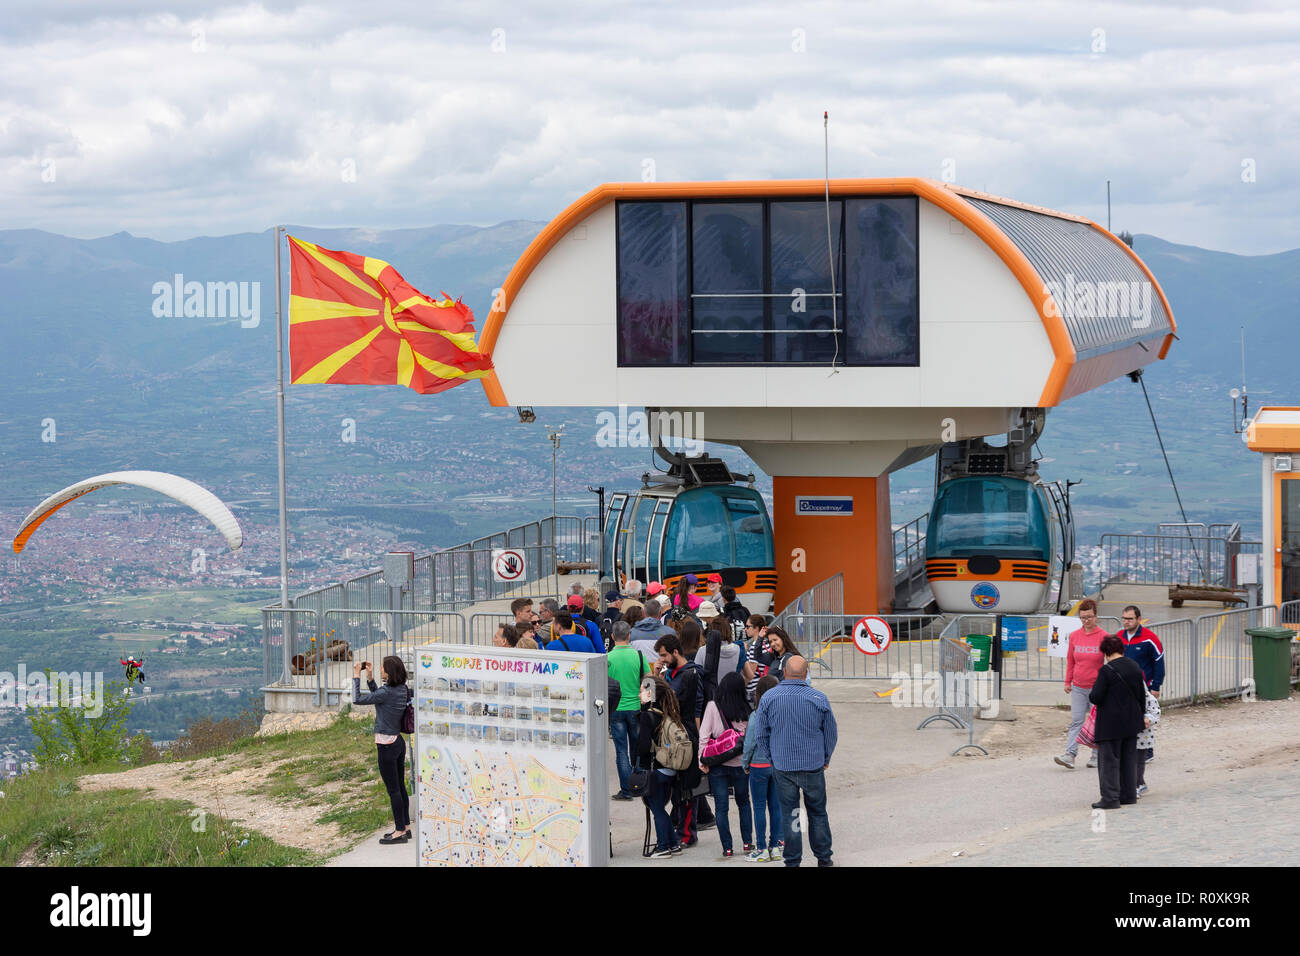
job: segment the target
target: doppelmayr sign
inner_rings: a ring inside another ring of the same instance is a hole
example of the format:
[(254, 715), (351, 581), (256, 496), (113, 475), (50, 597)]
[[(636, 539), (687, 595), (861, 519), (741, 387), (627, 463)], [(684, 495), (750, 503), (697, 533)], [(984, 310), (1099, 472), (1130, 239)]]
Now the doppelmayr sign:
[(840, 516), (853, 516), (853, 496), (795, 496), (796, 514), (802, 516), (817, 515)]

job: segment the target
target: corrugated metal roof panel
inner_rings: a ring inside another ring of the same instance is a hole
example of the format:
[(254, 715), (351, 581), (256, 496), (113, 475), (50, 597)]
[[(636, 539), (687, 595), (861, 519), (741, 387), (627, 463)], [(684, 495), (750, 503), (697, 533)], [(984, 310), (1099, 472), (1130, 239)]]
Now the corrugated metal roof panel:
[(1086, 224), (966, 195), (964, 199), (992, 219), (1034, 266), (1058, 305), (1079, 360), (1168, 333), (1173, 328), (1160, 296), (1136, 261), (1102, 231)]

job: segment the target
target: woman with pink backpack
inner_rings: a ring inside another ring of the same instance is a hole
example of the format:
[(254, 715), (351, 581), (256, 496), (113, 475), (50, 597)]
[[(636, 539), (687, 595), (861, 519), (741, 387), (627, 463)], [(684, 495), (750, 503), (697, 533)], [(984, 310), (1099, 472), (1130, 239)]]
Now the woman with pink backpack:
[(738, 810), (744, 854), (752, 850), (752, 815), (748, 782), (741, 760), (750, 710), (747, 701), (744, 681), (740, 674), (733, 671), (722, 676), (714, 698), (706, 706), (700, 728), (700, 768), (708, 776), (715, 803), (717, 830), (722, 846), (722, 859), (733, 857), (732, 835), (728, 818), (728, 791), (733, 789)]

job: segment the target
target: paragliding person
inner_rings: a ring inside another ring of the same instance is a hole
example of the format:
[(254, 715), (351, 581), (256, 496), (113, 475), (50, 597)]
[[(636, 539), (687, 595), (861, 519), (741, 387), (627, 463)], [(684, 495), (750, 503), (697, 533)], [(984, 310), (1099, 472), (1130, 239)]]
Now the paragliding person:
[(137, 681), (143, 683), (145, 679), (143, 668), (143, 660), (136, 660), (132, 655), (125, 660), (120, 659), (120, 663), (125, 667), (125, 677), (129, 687)]

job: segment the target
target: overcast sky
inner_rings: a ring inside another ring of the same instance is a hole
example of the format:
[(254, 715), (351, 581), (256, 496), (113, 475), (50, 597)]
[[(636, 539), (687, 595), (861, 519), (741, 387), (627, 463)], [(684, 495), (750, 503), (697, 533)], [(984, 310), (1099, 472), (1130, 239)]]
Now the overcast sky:
[(164, 240), (263, 229), (277, 222), (379, 228), (551, 218), (590, 187), (605, 181), (820, 177), (823, 173), (822, 110), (829, 109), (831, 177), (925, 175), (1106, 221), (1105, 181), (1112, 180), (1114, 227), (1236, 253), (1268, 253), (1300, 246), (1300, 17), (1291, 1), (1225, 3), (880, 2), (775, 4), (758, 2), (527, 3), (313, 2), (155, 4), (125, 0), (6, 3), (0, 55), (0, 229), (33, 227), (84, 238), (124, 230)]

